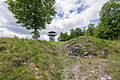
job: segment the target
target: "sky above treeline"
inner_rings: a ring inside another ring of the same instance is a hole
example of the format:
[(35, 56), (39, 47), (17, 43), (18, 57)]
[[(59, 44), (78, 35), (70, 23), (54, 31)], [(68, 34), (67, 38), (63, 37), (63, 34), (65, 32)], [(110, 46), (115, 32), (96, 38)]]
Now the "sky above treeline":
[[(101, 10), (101, 6), (102, 8), (103, 4), (107, 2), (109, 0), (56, 0), (55, 6), (57, 14), (55, 15), (53, 20), (52, 20), (51, 24), (47, 25), (46, 24), (46, 28), (45, 30), (41, 30), (40, 33), (41, 37), (39, 38), (43, 40), (47, 40), (49, 39), (47, 35), (47, 31), (48, 32), (52, 30), (56, 31), (58, 35), (56, 38), (59, 36), (60, 32), (66, 32), (71, 33), (69, 32), (71, 28), (75, 29), (77, 27), (83, 29), (83, 27), (87, 27), (90, 23), (94, 23), (96, 26), (99, 22), (99, 13)], [(7, 0), (0, 0), (0, 38), (1, 36), (4, 37), (12, 37), (16, 36), (20, 38), (27, 38), (31, 39), (32, 37), (30, 33), (32, 31), (27, 30), (18, 24), (16, 24), (16, 20), (13, 16), (13, 14), (9, 11), (7, 7), (9, 6), (3, 2)]]

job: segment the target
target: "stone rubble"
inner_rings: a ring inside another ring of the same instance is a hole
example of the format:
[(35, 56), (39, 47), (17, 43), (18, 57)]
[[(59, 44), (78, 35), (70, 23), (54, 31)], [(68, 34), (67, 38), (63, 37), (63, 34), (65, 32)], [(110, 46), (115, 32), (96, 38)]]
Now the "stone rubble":
[(81, 45), (74, 45), (76, 46), (72, 46), (70, 49), (69, 51), (68, 49), (67, 55), (72, 58), (74, 58), (78, 56), (87, 57), (90, 55), (88, 54), (90, 53), (86, 52), (85, 48), (80, 46)]
[(112, 77), (107, 75), (103, 76), (99, 76), (98, 80), (112, 80)]

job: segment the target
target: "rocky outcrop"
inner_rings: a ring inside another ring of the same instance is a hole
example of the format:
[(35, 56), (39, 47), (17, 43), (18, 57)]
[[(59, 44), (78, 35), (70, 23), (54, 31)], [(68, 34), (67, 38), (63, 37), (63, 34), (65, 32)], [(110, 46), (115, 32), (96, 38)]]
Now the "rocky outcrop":
[(93, 57), (93, 53), (91, 53), (84, 47), (78, 44), (79, 45), (70, 46), (72, 47), (68, 48), (69, 46), (69, 44), (67, 44), (64, 49), (66, 49), (67, 56), (72, 57), (70, 58), (78, 57), (79, 56), (88, 58), (89, 57)]
[(79, 45), (74, 45), (76, 46), (72, 46), (68, 52), (68, 55), (73, 56), (85, 56), (89, 54), (87, 53), (85, 48)]

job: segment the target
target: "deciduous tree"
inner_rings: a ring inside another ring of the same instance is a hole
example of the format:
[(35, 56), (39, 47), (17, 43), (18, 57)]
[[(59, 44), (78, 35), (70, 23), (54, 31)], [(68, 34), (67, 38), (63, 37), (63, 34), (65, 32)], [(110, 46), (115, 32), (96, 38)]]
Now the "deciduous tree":
[(54, 18), (52, 17), (56, 14), (54, 5), (55, 1), (56, 0), (7, 0), (6, 3), (10, 6), (8, 7), (10, 11), (14, 14), (14, 16), (17, 20), (17, 22), (16, 23), (22, 24), (20, 25), (27, 28), (25, 29), (31, 30), (35, 30), (32, 32), (34, 36), (32, 37), (36, 39), (39, 37), (39, 30), (45, 29), (46, 28), (46, 24), (50, 24), (52, 19)]
[(64, 33), (61, 32), (59, 37), (58, 38), (59, 41), (68, 41), (69, 39), (69, 37), (67, 33), (68, 32)]
[(100, 23), (98, 27), (98, 35), (97, 33), (98, 37), (106, 39), (109, 39), (110, 37), (111, 40), (118, 39), (118, 37), (120, 34), (120, 1), (118, 0), (111, 0), (109, 1), (103, 5), (102, 9), (100, 13)]
[(94, 34), (94, 25), (95, 24), (91, 23), (88, 25), (88, 29), (86, 31), (86, 35), (91, 36), (95, 35)]

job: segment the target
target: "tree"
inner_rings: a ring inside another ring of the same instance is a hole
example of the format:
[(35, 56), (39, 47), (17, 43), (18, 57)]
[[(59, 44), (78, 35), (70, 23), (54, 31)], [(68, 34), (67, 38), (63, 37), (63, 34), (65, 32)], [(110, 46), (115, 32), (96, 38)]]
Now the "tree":
[(76, 38), (75, 37), (75, 30), (73, 29), (70, 30), (70, 36), (69, 34), (70, 39)]
[(61, 32), (59, 37), (58, 38), (59, 41), (67, 41), (71, 39), (76, 38), (80, 36), (83, 36), (84, 34), (84, 32), (80, 29), (82, 28), (76, 28), (75, 30), (73, 29), (70, 30), (70, 34), (69, 36), (67, 32), (65, 33), (63, 33)]
[(94, 34), (94, 24), (90, 23), (88, 26), (88, 29), (86, 31), (86, 35), (91, 36), (95, 35)]
[(100, 21), (101, 21), (98, 27), (98, 32), (97, 36), (104, 39), (109, 39), (110, 37), (111, 40), (118, 39), (118, 38), (120, 34), (120, 1), (118, 0), (111, 0), (109, 1), (103, 5), (102, 9), (100, 13)]
[(59, 41), (68, 41), (69, 39), (69, 37), (67, 33), (68, 32), (64, 33), (61, 32), (59, 37), (58, 38)]
[(80, 36), (83, 36), (84, 34), (84, 32), (80, 29), (82, 28), (76, 28), (75, 30), (73, 29), (70, 30), (70, 36), (69, 34), (70, 39), (76, 38)]
[(76, 28), (75, 31), (75, 38), (80, 37), (78, 36), (83, 36), (84, 34), (84, 32), (80, 29), (82, 28)]
[(39, 29), (40, 30), (47, 28), (45, 26), (46, 24), (50, 24), (52, 19), (53, 19), (52, 15), (53, 16), (56, 14), (54, 6), (55, 0), (8, 0), (5, 2), (9, 5), (8, 9), (14, 14), (14, 16), (17, 20), (16, 24), (17, 23), (22, 24), (20, 25), (27, 28), (25, 29), (31, 30), (35, 30), (32, 32), (34, 36), (33, 37), (33, 38), (38, 39), (39, 35), (40, 37), (39, 33)]

